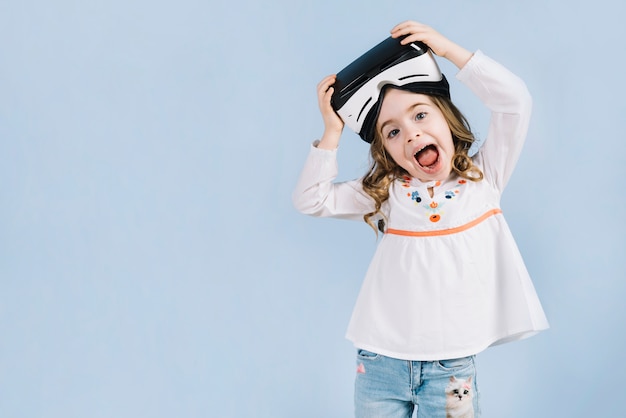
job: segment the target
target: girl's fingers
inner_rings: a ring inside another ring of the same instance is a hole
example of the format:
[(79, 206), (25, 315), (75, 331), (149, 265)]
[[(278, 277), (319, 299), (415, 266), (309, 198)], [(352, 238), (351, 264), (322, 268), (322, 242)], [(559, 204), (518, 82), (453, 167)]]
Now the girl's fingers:
[(343, 122), (335, 112), (331, 104), (331, 101), (334, 90), (333, 86), (336, 81), (336, 75), (329, 75), (320, 81), (317, 87), (318, 101), (319, 106), (324, 122), (326, 129), (329, 130), (341, 132), (343, 128)]
[(391, 32), (393, 32), (406, 29), (408, 27), (419, 24), (417, 22), (409, 20), (408, 20), (398, 24), (392, 28)]
[(333, 87), (329, 87), (326, 91), (322, 92), (321, 93), (321, 97), (323, 100), (324, 104), (330, 105), (330, 101), (333, 93), (334, 91)]
[(406, 21), (395, 26), (391, 31), (391, 32), (395, 37), (408, 34), (413, 33), (419, 30), (423, 25), (413, 21)]
[(429, 26), (421, 23), (410, 21), (402, 22), (392, 29), (392, 37), (397, 38), (406, 35), (401, 41), (401, 45), (405, 45), (417, 41), (427, 44), (436, 55), (445, 56), (450, 47), (450, 42), (438, 32)]
[(325, 88), (326, 89), (331, 85), (335, 83), (336, 77), (335, 75), (331, 75), (327, 76), (319, 82), (318, 86), (318, 90), (319, 89)]
[(336, 75), (332, 75), (324, 78), (318, 85), (318, 99), (321, 103), (330, 104), (330, 100), (334, 91), (333, 86), (336, 80)]
[(317, 89), (319, 105), (321, 109), (326, 110), (330, 107), (331, 98), (334, 91), (333, 84), (335, 83), (336, 77), (333, 75), (324, 78), (318, 85), (318, 91)]
[(419, 41), (428, 43), (429, 38), (431, 38), (433, 34), (433, 29), (426, 25), (416, 22), (410, 21), (401, 23), (392, 29), (392, 37), (397, 38), (406, 35), (406, 37), (401, 40), (401, 44), (405, 45), (412, 42)]

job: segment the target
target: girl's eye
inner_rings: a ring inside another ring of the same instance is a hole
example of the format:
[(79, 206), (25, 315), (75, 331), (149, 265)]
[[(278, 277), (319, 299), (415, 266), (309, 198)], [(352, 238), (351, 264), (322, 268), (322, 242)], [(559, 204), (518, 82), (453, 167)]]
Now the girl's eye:
[(425, 118), (426, 117), (426, 113), (424, 112), (420, 112), (416, 114), (415, 119), (417, 120), (421, 120)]
[(386, 137), (389, 139), (391, 139), (398, 135), (399, 131), (398, 129), (393, 129), (388, 132)]

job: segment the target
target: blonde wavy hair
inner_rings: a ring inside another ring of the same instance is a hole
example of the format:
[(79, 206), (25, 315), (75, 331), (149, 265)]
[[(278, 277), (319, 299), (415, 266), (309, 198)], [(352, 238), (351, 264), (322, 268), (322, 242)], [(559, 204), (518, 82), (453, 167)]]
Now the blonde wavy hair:
[[(374, 224), (372, 218), (378, 214), (384, 215), (381, 211), (382, 204), (389, 199), (389, 188), (393, 181), (409, 174), (386, 153), (380, 133), (376, 131), (370, 147), (370, 168), (362, 180), (363, 189), (375, 202), (375, 210), (364, 215), (364, 221), (372, 227), (376, 232), (383, 231), (383, 226)], [(450, 99), (436, 95), (428, 95), (434, 104), (440, 109), (451, 131), (455, 152), (452, 158), (452, 170), (459, 176), (472, 181), (479, 181), (483, 179), (483, 173), (473, 162), (468, 153), (470, 146), (475, 142), (475, 138), (465, 117)]]

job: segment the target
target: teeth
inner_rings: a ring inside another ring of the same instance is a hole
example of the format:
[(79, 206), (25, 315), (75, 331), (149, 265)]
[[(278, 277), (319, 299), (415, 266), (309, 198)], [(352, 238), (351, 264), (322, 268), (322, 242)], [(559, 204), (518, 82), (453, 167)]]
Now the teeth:
[(414, 157), (417, 158), (417, 155), (426, 148), (430, 146), (430, 144), (424, 146), (414, 153)]

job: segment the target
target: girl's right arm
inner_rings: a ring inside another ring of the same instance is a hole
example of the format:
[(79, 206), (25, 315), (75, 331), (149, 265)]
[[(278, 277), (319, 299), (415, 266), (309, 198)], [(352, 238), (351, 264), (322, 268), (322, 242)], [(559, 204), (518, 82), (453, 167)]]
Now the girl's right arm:
[(315, 142), (311, 148), (300, 177), (292, 196), (294, 206), (302, 213), (314, 216), (340, 218), (358, 220), (363, 220), (363, 215), (372, 211), (374, 206), (371, 198), (362, 191), (361, 181), (334, 182), (338, 172), (336, 154), (344, 123), (331, 106), (330, 100), (333, 92), (333, 85), (336, 79), (335, 75), (331, 75), (324, 78), (317, 86), (318, 102), (324, 123), (324, 133), (320, 140)]
[(293, 204), (298, 211), (304, 214), (319, 217), (327, 217), (363, 221), (363, 215), (372, 212), (374, 207), (373, 200), (363, 191), (361, 182), (357, 180), (342, 182), (334, 182), (338, 172), (336, 156), (336, 150), (326, 150), (316, 147), (314, 142), (307, 158), (298, 181), (292, 195)]

